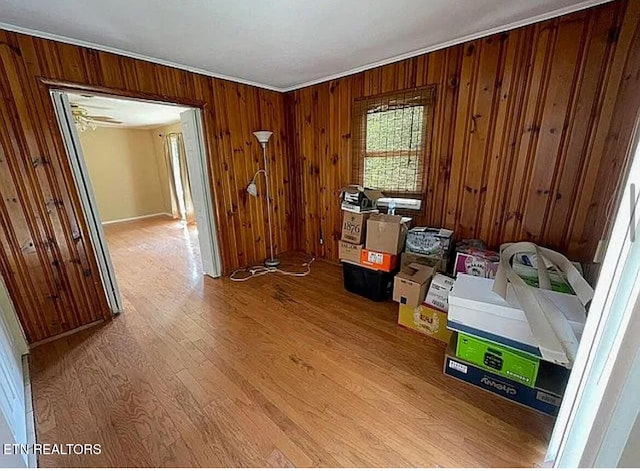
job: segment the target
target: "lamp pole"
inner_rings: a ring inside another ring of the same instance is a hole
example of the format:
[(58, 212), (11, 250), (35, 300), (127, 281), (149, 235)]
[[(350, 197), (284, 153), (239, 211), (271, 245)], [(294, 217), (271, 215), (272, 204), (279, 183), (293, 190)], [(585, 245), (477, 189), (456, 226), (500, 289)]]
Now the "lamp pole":
[(269, 177), (270, 175), (266, 151), (268, 141), (272, 134), (270, 131), (258, 131), (253, 133), (260, 143), (263, 153), (263, 158), (265, 173), (266, 187), (267, 210), (269, 235), (270, 253), (270, 257), (265, 260), (264, 265), (269, 268), (274, 268), (280, 265), (280, 260), (274, 257), (272, 227), (271, 210), (270, 185)]

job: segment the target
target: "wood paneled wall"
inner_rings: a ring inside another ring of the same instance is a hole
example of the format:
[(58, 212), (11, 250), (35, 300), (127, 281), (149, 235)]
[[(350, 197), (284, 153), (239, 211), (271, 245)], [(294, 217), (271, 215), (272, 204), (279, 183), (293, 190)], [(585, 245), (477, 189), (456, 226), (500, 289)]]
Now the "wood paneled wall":
[[(109, 316), (91, 246), (48, 90), (40, 78), (76, 83), (94, 89), (103, 87), (119, 95), (140, 96), (178, 103), (193, 104), (203, 107), (212, 186), (214, 193), (224, 271), (257, 262), (266, 257), (266, 207), (262, 200), (249, 197), (244, 189), (262, 162), (261, 149), (251, 132), (262, 129), (275, 131), (269, 147), (275, 218), (274, 240), (278, 251), (291, 249), (289, 204), (291, 200), (284, 119), (283, 94), (203, 76), (159, 65), (24, 35), (0, 31), (0, 219), (0, 273), (7, 283), (29, 341), (33, 343), (80, 327)], [(264, 189), (260, 180), (259, 191)]]
[(339, 188), (351, 182), (351, 103), (355, 98), (430, 84), (438, 86), (431, 156), (426, 177), (425, 212), (416, 218), (416, 224), (452, 228), (458, 238), (478, 237), (495, 247), (503, 242), (527, 239), (565, 251), (576, 260), (590, 261), (604, 229), (638, 107), (639, 1), (615, 2), (548, 21), (456, 46), (288, 93), (287, 106), (291, 142), (292, 176), (298, 199), (293, 201), (299, 248), (323, 258), (337, 261), (337, 242), (340, 236)]
[(88, 234), (45, 81), (70, 82), (86, 89), (202, 107), (224, 271), (258, 262), (267, 255), (266, 208), (262, 199), (251, 199), (243, 189), (261, 164), (261, 151), (251, 132), (264, 128), (275, 132), (269, 147), (275, 216), (274, 236), (278, 252), (296, 248), (335, 261), (340, 229), (338, 189), (351, 181), (351, 103), (354, 98), (429, 84), (438, 86), (432, 147), (426, 182), (426, 210), (415, 222), (454, 229), (459, 237), (481, 237), (494, 246), (505, 240), (529, 239), (567, 251), (573, 258), (589, 260), (606, 224), (607, 212), (623, 166), (624, 155), (638, 107), (640, 0), (616, 1), (599, 7), (284, 94), (277, 93), (98, 51), (0, 30), (0, 273), (6, 281), (30, 343), (76, 329), (109, 316)]

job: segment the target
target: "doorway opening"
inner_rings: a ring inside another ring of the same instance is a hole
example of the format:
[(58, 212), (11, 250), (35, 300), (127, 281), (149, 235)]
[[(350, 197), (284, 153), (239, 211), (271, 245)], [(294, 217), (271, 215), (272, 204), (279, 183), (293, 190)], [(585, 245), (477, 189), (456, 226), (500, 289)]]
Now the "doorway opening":
[(204, 274), (216, 278), (222, 273), (207, 165), (201, 110), (172, 103), (162, 103), (97, 94), (53, 89), (51, 94), (91, 238), (109, 306), (115, 315), (124, 310), (120, 288), (135, 308), (135, 300), (154, 298), (158, 300), (168, 297), (179, 298), (178, 292), (187, 296), (200, 285)]

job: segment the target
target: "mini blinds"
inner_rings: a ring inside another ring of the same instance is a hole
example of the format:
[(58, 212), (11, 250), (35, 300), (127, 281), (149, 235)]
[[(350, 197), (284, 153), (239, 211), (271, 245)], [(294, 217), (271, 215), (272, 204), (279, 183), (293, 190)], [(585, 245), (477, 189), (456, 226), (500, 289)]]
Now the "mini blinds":
[(435, 97), (435, 85), (359, 99), (354, 102), (352, 113), (353, 131), (353, 178), (364, 186), (382, 190), (389, 196), (397, 196), (419, 198), (423, 197), (424, 173), (430, 147), (431, 127)]

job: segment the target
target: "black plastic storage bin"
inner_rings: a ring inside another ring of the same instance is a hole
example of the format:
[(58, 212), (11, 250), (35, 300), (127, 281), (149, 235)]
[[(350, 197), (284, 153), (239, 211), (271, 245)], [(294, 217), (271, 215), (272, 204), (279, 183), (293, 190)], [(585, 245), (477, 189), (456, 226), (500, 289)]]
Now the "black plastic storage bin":
[(391, 298), (393, 287), (394, 273), (374, 270), (354, 264), (343, 262), (343, 274), (344, 288), (348, 291), (378, 302)]

